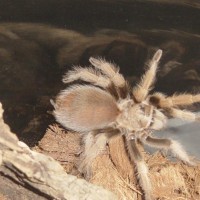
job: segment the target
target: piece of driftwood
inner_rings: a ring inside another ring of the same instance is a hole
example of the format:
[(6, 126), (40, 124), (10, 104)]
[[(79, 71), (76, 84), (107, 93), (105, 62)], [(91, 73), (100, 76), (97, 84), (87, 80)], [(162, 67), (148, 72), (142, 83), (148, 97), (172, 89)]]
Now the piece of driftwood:
[(12, 200), (31, 199), (58, 199), (77, 200), (86, 199), (90, 200), (99, 199), (116, 199), (115, 195), (101, 187), (89, 183), (82, 179), (78, 179), (77, 177), (67, 174), (62, 166), (56, 161), (52, 157), (33, 151), (24, 143), (19, 141), (17, 137), (11, 132), (9, 127), (4, 123), (3, 118), (3, 111), (1, 103), (0, 106), (0, 176), (0, 199)]
[[(137, 174), (132, 163), (130, 163), (122, 137), (116, 137), (110, 141), (105, 151), (94, 160), (92, 167), (92, 176), (89, 181), (94, 184), (100, 185), (116, 194), (119, 200), (143, 200), (143, 193), (137, 181)], [(191, 167), (183, 164), (179, 161), (171, 161), (159, 152), (158, 152), (152, 155), (143, 152), (145, 160), (149, 168), (149, 174), (153, 188), (153, 195), (156, 200), (200, 200), (200, 166)], [(79, 160), (79, 155), (81, 151), (80, 134), (70, 132), (63, 129), (56, 124), (49, 127), (43, 139), (39, 143), (36, 149), (38, 151), (51, 156), (59, 161), (64, 167), (67, 173), (74, 174), (81, 176), (77, 170), (76, 166)]]

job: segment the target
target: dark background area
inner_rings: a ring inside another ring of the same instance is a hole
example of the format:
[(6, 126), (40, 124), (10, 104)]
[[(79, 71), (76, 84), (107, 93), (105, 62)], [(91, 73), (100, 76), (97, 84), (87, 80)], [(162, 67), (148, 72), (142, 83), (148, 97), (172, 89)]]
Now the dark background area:
[(168, 3), (145, 1), (123, 1), (79, 0), (13, 0), (0, 0), (0, 21), (5, 22), (28, 22), (45, 23), (63, 28), (77, 30), (85, 33), (89, 33), (95, 30), (104, 28), (125, 30), (152, 29), (162, 29), (166, 30), (173, 29), (177, 29), (198, 34), (200, 30), (200, 14), (198, 5), (192, 6), (192, 3), (199, 1), (190, 1), (191, 5), (181, 4), (179, 0), (179, 5), (168, 0)]
[[(48, 125), (55, 122), (53, 116), (49, 113), (53, 108), (49, 102), (61, 89), (65, 87), (61, 82), (62, 75), (66, 71), (73, 65), (88, 65), (88, 58), (91, 56), (101, 56), (118, 64), (122, 72), (133, 86), (145, 70), (144, 64), (147, 59), (150, 58), (157, 48), (162, 48), (164, 52), (162, 59), (155, 90), (170, 94), (177, 92), (189, 92), (196, 93), (200, 92), (200, 5), (199, 1), (172, 1), (132, 1), (126, 0), (122, 1), (106, 0), (108, 1), (88, 0), (0, 0), (0, 100), (3, 104), (5, 110), (4, 117), (6, 121), (19, 138), (31, 146), (34, 146), (43, 136)], [(184, 2), (192, 2), (188, 5)]]

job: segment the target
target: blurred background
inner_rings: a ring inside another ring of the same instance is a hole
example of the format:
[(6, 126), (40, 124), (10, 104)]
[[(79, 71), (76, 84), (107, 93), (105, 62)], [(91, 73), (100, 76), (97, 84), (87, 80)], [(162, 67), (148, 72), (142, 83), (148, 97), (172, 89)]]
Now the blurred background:
[[(10, 125), (13, 132), (17, 133), (18, 137), (30, 146), (34, 146), (42, 137), (48, 125), (55, 122), (51, 114), (52, 107), (48, 100), (54, 99), (57, 93), (66, 86), (60, 82), (64, 73), (74, 65), (88, 65), (88, 57), (93, 56), (100, 56), (118, 64), (125, 77), (134, 85), (145, 70), (145, 63), (159, 47), (164, 51), (159, 68), (155, 90), (171, 95), (175, 92), (180, 93), (185, 92), (200, 93), (200, 4), (198, 0), (177, 0), (173, 1), (167, 0), (140, 0), (136, 1), (130, 0), (33, 0), (0, 0), (0, 100), (3, 104), (5, 121)], [(177, 120), (171, 120), (166, 130), (156, 134), (176, 138), (184, 144), (189, 152), (200, 157), (200, 125), (196, 123), (188, 123)], [(199, 105), (195, 105), (189, 108), (195, 111), (199, 111)]]

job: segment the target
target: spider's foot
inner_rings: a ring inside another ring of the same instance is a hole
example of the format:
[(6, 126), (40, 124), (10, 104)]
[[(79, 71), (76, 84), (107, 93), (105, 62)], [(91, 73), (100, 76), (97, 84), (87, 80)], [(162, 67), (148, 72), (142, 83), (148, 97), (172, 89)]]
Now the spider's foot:
[(158, 49), (154, 55), (152, 60), (155, 60), (157, 63), (159, 61), (162, 55), (162, 50), (160, 48), (159, 51)]
[(200, 164), (200, 160), (198, 160), (198, 159), (194, 157), (190, 157), (189, 161), (183, 161), (184, 163), (190, 166), (193, 166), (194, 167)]
[(79, 172), (81, 172), (86, 180), (90, 180), (90, 179), (92, 176), (92, 162), (91, 162), (86, 159), (81, 160), (78, 164), (78, 168), (77, 166)]

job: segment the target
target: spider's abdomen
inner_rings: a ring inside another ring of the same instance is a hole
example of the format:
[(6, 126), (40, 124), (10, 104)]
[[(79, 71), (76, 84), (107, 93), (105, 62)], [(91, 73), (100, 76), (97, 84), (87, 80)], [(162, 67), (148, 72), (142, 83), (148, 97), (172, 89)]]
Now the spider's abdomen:
[(89, 131), (105, 127), (106, 126), (115, 121), (119, 113), (119, 110), (116, 103), (114, 99), (110, 94), (103, 90), (99, 88), (92, 86), (86, 86), (77, 85), (69, 88), (61, 92), (58, 96), (56, 100), (55, 108), (54, 113), (57, 121), (67, 128), (75, 131), (82, 132)]

